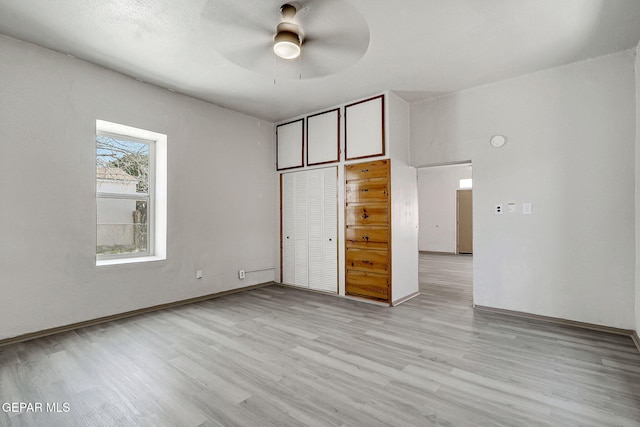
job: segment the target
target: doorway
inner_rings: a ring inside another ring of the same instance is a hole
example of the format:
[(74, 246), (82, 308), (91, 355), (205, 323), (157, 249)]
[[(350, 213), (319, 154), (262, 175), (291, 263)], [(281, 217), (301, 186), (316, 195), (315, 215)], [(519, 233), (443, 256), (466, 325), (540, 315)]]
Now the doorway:
[[(473, 197), (472, 166), (469, 161), (461, 164), (427, 166), (418, 168), (419, 241), (419, 247), (421, 263), (421, 272), (437, 274), (439, 266), (438, 262), (450, 263), (454, 270), (463, 265), (471, 268), (469, 272), (471, 276), (465, 281), (464, 286), (468, 287), (469, 296), (473, 291), (472, 265), (473, 255)], [(451, 283), (454, 287), (463, 285)], [(459, 256), (460, 262), (454, 261)]]
[(473, 254), (473, 218), (472, 189), (458, 189), (456, 193), (456, 254)]

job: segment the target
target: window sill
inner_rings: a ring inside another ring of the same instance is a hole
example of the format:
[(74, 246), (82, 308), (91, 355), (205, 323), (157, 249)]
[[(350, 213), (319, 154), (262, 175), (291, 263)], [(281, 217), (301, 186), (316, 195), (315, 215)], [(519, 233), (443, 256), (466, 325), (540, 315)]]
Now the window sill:
[(128, 264), (137, 263), (158, 261), (162, 261), (166, 259), (166, 257), (156, 256), (144, 256), (146, 257), (122, 258), (102, 260), (96, 260), (96, 266), (118, 265), (123, 264)]

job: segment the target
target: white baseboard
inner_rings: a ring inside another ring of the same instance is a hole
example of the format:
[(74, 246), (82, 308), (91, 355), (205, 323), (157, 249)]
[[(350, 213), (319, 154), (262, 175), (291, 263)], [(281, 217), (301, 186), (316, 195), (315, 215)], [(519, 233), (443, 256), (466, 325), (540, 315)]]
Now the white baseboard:
[(407, 301), (416, 297), (420, 295), (420, 292), (417, 292), (413, 293), (404, 297), (392, 302), (391, 306), (396, 306)]
[(0, 347), (52, 335), (99, 324), (131, 317), (156, 311), (204, 301), (229, 295), (236, 293), (257, 289), (262, 287), (274, 285), (273, 281), (241, 288), (234, 289), (192, 298), (139, 309), (71, 324), (28, 333), (13, 337), (0, 339)]
[(639, 352), (640, 352), (640, 337), (638, 333), (638, 331), (634, 331), (631, 337), (635, 344)]
[(632, 337), (640, 352), (640, 339), (639, 339), (636, 331), (611, 327), (582, 322), (559, 318), (540, 315), (498, 308), (488, 307), (474, 304), (473, 308), (477, 310), (525, 318), (553, 323), (585, 329)]

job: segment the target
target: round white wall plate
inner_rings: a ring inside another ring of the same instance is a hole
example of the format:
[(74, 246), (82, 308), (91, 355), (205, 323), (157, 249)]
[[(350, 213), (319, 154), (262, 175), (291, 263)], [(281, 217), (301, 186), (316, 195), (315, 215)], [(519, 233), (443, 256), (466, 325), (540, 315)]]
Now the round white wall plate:
[(505, 136), (501, 135), (496, 135), (491, 138), (490, 142), (492, 146), (497, 148), (501, 147), (506, 143), (506, 139)]

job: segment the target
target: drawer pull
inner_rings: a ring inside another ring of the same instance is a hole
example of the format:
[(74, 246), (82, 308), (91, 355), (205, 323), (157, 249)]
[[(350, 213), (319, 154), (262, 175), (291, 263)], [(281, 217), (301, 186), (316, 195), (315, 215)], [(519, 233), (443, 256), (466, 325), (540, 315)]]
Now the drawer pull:
[(368, 189), (362, 189), (361, 192), (367, 192), (370, 190)]
[(372, 264), (371, 261), (367, 260), (362, 260), (362, 263), (367, 264)]
[(370, 216), (366, 213), (365, 212), (362, 216), (363, 219), (365, 219), (369, 217)]
[(367, 169), (363, 169), (362, 168), (361, 173), (366, 173), (370, 171)]
[(369, 240), (369, 236), (363, 236), (362, 238), (367, 241)]

